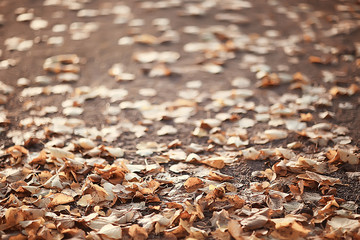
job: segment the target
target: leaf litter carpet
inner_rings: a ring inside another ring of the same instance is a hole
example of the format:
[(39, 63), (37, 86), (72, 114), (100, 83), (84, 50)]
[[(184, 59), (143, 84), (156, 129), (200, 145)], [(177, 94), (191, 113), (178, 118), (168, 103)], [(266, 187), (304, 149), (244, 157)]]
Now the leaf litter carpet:
[(360, 6), (359, 1), (207, 0), (120, 1), (72, 0), (16, 1), (2, 0), (0, 7), (0, 239), (244, 239), (360, 239), (359, 190), (359, 158)]

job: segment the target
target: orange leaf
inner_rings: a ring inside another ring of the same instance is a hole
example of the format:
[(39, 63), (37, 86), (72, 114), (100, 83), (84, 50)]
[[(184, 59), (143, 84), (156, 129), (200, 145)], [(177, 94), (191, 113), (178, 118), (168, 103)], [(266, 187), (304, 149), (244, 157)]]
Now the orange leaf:
[(220, 159), (215, 159), (211, 158), (213, 159), (208, 159), (201, 161), (200, 162), (214, 168), (221, 169), (225, 166), (224, 160)]
[(16, 234), (18, 235), (14, 235), (7, 239), (12, 240), (25, 240), (29, 238), (21, 234)]
[(184, 186), (187, 192), (192, 192), (199, 188), (203, 187), (203, 183), (204, 184), (202, 180), (196, 177), (192, 177), (188, 178), (184, 184)]
[(8, 228), (9, 228), (16, 225), (21, 221), (24, 221), (25, 219), (25, 215), (21, 208), (10, 208), (6, 210), (5, 215), (5, 219), (7, 227)]
[(37, 164), (44, 165), (46, 163), (47, 155), (45, 150), (43, 150), (38, 154), (40, 155), (32, 159), (29, 163), (30, 164)]
[(310, 230), (303, 227), (302, 225), (295, 221), (295, 219), (290, 217), (286, 218), (287, 217), (283, 218), (275, 219), (271, 220), (275, 223), (275, 229), (276, 229), (271, 235), (277, 239), (298, 239), (307, 236), (310, 231)]
[(144, 240), (148, 238), (148, 234), (145, 229), (136, 224), (133, 224), (129, 229), (129, 234), (133, 239), (134, 240)]
[(207, 176), (206, 178), (210, 180), (219, 181), (227, 181), (233, 179), (234, 177), (220, 173), (221, 172), (210, 171), (208, 178)]
[(228, 224), (228, 230), (232, 237), (236, 240), (242, 240), (243, 238), (241, 237), (243, 230), (241, 226), (238, 221), (234, 220), (230, 220)]
[(314, 56), (310, 56), (309, 58), (309, 62), (314, 63), (323, 63), (323, 61), (320, 57)]
[(20, 156), (27, 155), (29, 153), (28, 150), (21, 146), (17, 145), (10, 147), (6, 150), (6, 153), (10, 154), (12, 157), (17, 158), (22, 157)]
[(48, 207), (51, 207), (72, 202), (74, 201), (74, 198), (71, 196), (70, 196), (62, 193), (58, 193), (53, 195), (53, 198), (49, 204)]
[(310, 113), (301, 113), (300, 115), (301, 121), (306, 122), (312, 121), (313, 119), (313, 115)]

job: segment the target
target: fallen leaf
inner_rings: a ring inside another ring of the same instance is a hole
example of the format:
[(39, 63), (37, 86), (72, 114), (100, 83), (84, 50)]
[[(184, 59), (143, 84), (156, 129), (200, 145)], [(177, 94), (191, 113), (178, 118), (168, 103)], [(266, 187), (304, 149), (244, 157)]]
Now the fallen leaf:
[(121, 227), (112, 225), (113, 224), (106, 224), (108, 225), (104, 225), (98, 232), (98, 234), (101, 234), (106, 236), (112, 239), (122, 239), (122, 231)]
[(287, 137), (288, 135), (287, 131), (278, 129), (268, 129), (270, 130), (265, 130), (264, 133), (267, 139), (272, 140), (283, 139)]
[(70, 152), (59, 148), (49, 147), (48, 146), (48, 150), (49, 150), (51, 155), (56, 158), (60, 158), (62, 159), (66, 158), (70, 158), (72, 159), (74, 158), (74, 154)]
[(49, 203), (48, 207), (52, 207), (63, 204), (66, 204), (74, 201), (74, 198), (71, 196), (61, 193), (57, 193), (50, 197), (52, 198), (50, 203)]
[(245, 149), (241, 151), (243, 156), (245, 160), (257, 160), (259, 157), (260, 156), (260, 152), (255, 149), (256, 148), (250, 147), (252, 148)]
[(210, 221), (213, 227), (215, 227), (221, 231), (224, 232), (228, 229), (228, 224), (231, 220), (227, 211), (223, 209), (219, 212), (213, 212), (213, 215)]
[(12, 208), (8, 208), (5, 212), (6, 228), (10, 228), (20, 223), (20, 222), (25, 220), (25, 215), (21, 208), (14, 208), (10, 207)]
[(224, 174), (221, 173), (216, 171), (211, 171), (208, 176), (207, 179), (217, 181), (222, 181), (220, 182), (232, 180), (234, 177)]
[(148, 238), (148, 234), (145, 229), (136, 224), (133, 224), (129, 229), (129, 235), (135, 240), (144, 240)]
[(232, 237), (236, 240), (241, 240), (244, 238), (242, 237), (243, 229), (241, 225), (240, 225), (238, 221), (234, 220), (230, 220), (228, 223), (228, 230)]
[(306, 172), (306, 173), (298, 175), (297, 177), (306, 180), (311, 180), (316, 182), (320, 185), (328, 185), (332, 186), (336, 184), (341, 184), (341, 183), (340, 179), (327, 176), (321, 175), (313, 172), (307, 171)]
[(281, 239), (297, 239), (306, 237), (306, 236), (312, 231), (304, 227), (296, 221), (296, 219), (290, 217), (286, 217), (284, 218), (274, 219), (270, 220), (275, 223), (275, 231), (272, 232), (271, 235), (276, 238)]
[(359, 220), (355, 219), (351, 219), (338, 216), (334, 216), (336, 217), (331, 218), (331, 220), (327, 221), (327, 225), (331, 227), (332, 231), (340, 231), (343, 233), (349, 233), (357, 231), (360, 227), (360, 223)]
[(242, 226), (246, 229), (251, 230), (262, 228), (268, 221), (269, 220), (268, 217), (265, 216), (260, 214), (256, 214), (251, 217), (245, 219), (240, 222)]
[(225, 163), (224, 160), (223, 160), (219, 158), (214, 157), (200, 161), (198, 162), (200, 162), (214, 168), (221, 169), (224, 167), (225, 167)]
[(199, 188), (203, 187), (204, 184), (202, 180), (196, 177), (191, 177), (189, 178), (185, 181), (184, 186), (187, 192), (192, 192), (198, 189)]
[(230, 236), (229, 232), (223, 232), (219, 229), (214, 230), (216, 231), (211, 232), (211, 235), (214, 239), (219, 240), (231, 240), (231, 234)]
[(166, 125), (164, 126), (160, 129), (157, 131), (157, 135), (161, 136), (166, 135), (172, 135), (177, 133), (177, 129), (174, 127), (170, 125)]

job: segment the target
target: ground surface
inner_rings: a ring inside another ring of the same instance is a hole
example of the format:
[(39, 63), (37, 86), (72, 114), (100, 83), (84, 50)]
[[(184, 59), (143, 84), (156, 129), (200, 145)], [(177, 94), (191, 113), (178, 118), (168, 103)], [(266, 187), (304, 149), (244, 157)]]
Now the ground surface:
[(0, 187), (0, 235), (2, 239), (121, 239), (185, 239), (298, 239), (304, 238), (355, 239), (360, 237), (359, 193), (360, 189), (359, 148), (360, 100), (359, 96), (360, 68), (360, 5), (358, 1), (321, 1), (257, 0), (253, 1), (231, 0), (98, 1), (74, 0), (19, 1), (3, 0), (0, 4)]

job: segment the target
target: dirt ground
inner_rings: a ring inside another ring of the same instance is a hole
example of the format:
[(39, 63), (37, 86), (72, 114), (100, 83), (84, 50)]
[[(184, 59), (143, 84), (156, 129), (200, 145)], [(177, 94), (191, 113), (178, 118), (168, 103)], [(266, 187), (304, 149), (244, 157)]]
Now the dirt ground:
[[(19, 1), (1, 0), (0, 5), (0, 148), (0, 233), (4, 239), (54, 236), (60, 238), (117, 239), (101, 225), (94, 227), (90, 222), (111, 215), (113, 210), (130, 209), (133, 203), (146, 204), (136, 213), (142, 216), (119, 223), (108, 223), (125, 238), (142, 239), (148, 238), (247, 239), (332, 238), (358, 238), (360, 226), (343, 230), (334, 223), (340, 217), (359, 224), (359, 205), (360, 88), (360, 1), (227, 0), (102, 1), (94, 0), (73, 0)], [(127, 193), (106, 193), (106, 198), (84, 204), (78, 202), (87, 195), (95, 196), (91, 187), (76, 188), (74, 184), (98, 186), (107, 191), (105, 181), (117, 186), (126, 186), (131, 197), (122, 197)], [(224, 190), (227, 196), (239, 196), (250, 210), (236, 207), (219, 196), (210, 205), (208, 196), (224, 182), (229, 182), (236, 190)], [(39, 210), (43, 206), (58, 217), (47, 215), (38, 227), (25, 227), (24, 221), (38, 221), (21, 215), (26, 207)], [(118, 172), (105, 178), (104, 169), (124, 167), (125, 161), (128, 169), (122, 170), (126, 180), (153, 192), (149, 194), (112, 179)], [(271, 210), (266, 225), (250, 227), (246, 217), (259, 216), (250, 211), (266, 208)], [(169, 209), (183, 209), (182, 213), (168, 225), (162, 225), (152, 218), (155, 213), (164, 217)], [(62, 187), (44, 184), (51, 178), (40, 179), (37, 185), (30, 176), (40, 175), (42, 171), (61, 176)], [(297, 217), (296, 224), (301, 225), (301, 231), (291, 221), (289, 234), (274, 219), (286, 219), (289, 213), (306, 217), (309, 224)], [(44, 66), (47, 58), (65, 54), (75, 54), (64, 61), (53, 61), (55, 68)], [(223, 209), (228, 210), (226, 230), (215, 215)], [(270, 191), (284, 192), (281, 208), (269, 200), (276, 198)], [(203, 165), (229, 177), (210, 178)], [(30, 175), (13, 179), (7, 169), (18, 170)], [(44, 193), (33, 193), (26, 187), (21, 190), (13, 185), (42, 188)], [(285, 208), (296, 201), (304, 205), (295, 212)], [(72, 200), (56, 202), (56, 194), (70, 195)], [(10, 211), (20, 211), (21, 218), (9, 219)], [(85, 168), (79, 169), (69, 159), (81, 160)], [(86, 139), (97, 147), (84, 147), (79, 139)], [(142, 185), (152, 180), (160, 184), (155, 188)], [(59, 219), (64, 216), (73, 223), (67, 227)], [(187, 182), (193, 177), (202, 182), (201, 186)], [(318, 194), (321, 199), (306, 201), (312, 193)], [(186, 207), (186, 201), (194, 205), (193, 214)], [(12, 196), (24, 203), (10, 204)], [(63, 80), (60, 75), (66, 72), (74, 73)], [(43, 150), (47, 154), (44, 159), (36, 158)], [(123, 152), (113, 154), (106, 146)], [(99, 215), (90, 220), (84, 218), (94, 213)], [(92, 174), (101, 177), (101, 181), (93, 181)], [(52, 202), (37, 203), (46, 197)], [(203, 199), (209, 203), (204, 207), (200, 203)], [(243, 230), (234, 233), (235, 225)], [(62, 163), (73, 170), (63, 169)], [(79, 68), (78, 72), (65, 67)], [(183, 207), (169, 207), (177, 203)], [(268, 200), (257, 200), (260, 195)], [(62, 149), (61, 155), (53, 149)], [(201, 205), (203, 218), (198, 211)]]

